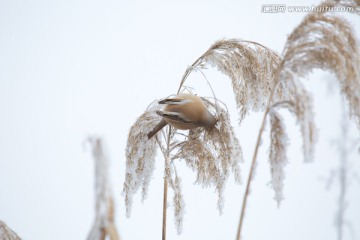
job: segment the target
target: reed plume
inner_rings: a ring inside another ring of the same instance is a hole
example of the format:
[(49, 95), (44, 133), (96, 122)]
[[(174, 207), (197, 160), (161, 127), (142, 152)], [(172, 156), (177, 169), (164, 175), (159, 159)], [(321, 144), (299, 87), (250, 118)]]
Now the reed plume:
[[(192, 71), (202, 69), (206, 69), (208, 66), (215, 67), (222, 73), (229, 77), (231, 81), (236, 103), (239, 113), (239, 122), (241, 122), (249, 111), (261, 111), (265, 110), (267, 99), (273, 86), (274, 76), (281, 61), (281, 58), (278, 53), (258, 43), (239, 39), (224, 39), (216, 42), (187, 69), (183, 76), (180, 86), (182, 86)], [(282, 99), (287, 96), (286, 86), (281, 85), (277, 90), (275, 95), (275, 99)]]
[(284, 197), (282, 192), (284, 184), (285, 174), (284, 167), (287, 163), (286, 149), (288, 142), (288, 136), (287, 136), (284, 124), (284, 119), (276, 111), (272, 111), (268, 114), (270, 114), (270, 126), (271, 124), (270, 138), (271, 142), (270, 143), (269, 159), (271, 168), (271, 178), (272, 176), (271, 183), (273, 188), (275, 192), (275, 199), (279, 206)]
[(21, 238), (11, 229), (2, 221), (0, 219), (0, 239), (3, 240), (20, 240)]
[(161, 108), (158, 104), (152, 103), (137, 120), (131, 128), (129, 132), (125, 153), (126, 155), (126, 171), (125, 180), (123, 186), (123, 193), (125, 197), (126, 213), (128, 217), (131, 215), (131, 211), (133, 195), (141, 188), (142, 190), (142, 200), (145, 200), (147, 195), (147, 191), (154, 168), (156, 152), (156, 137), (148, 140), (147, 133), (149, 132), (157, 125), (161, 118), (155, 112)]
[(320, 69), (330, 71), (335, 75), (341, 86), (341, 93), (345, 98), (350, 109), (350, 115), (355, 121), (358, 127), (360, 127), (360, 108), (358, 107), (360, 103), (360, 81), (359, 83), (360, 74), (359, 70), (360, 62), (358, 43), (354, 35), (352, 27), (347, 20), (330, 12), (314, 12), (306, 16), (302, 22), (289, 36), (284, 51), (284, 63), (281, 76), (282, 81), (291, 81), (297, 77), (304, 77), (311, 73), (313, 69)]
[(96, 216), (91, 230), (88, 236), (87, 240), (105, 240), (108, 235), (110, 240), (120, 240), (120, 238), (114, 222), (114, 214), (115, 210), (109, 182), (108, 179), (108, 158), (105, 153), (103, 140), (100, 137), (94, 136), (87, 138), (87, 142), (90, 143), (92, 150), (92, 154), (95, 161), (95, 186), (96, 208)]
[(218, 121), (216, 125), (212, 129), (198, 128), (189, 131), (188, 134), (184, 134), (171, 127), (165, 128), (168, 130), (162, 130), (163, 134), (154, 137), (148, 140), (146, 134), (160, 121), (160, 117), (155, 113), (161, 106), (154, 102), (137, 120), (130, 130), (126, 150), (126, 177), (123, 190), (128, 215), (129, 217), (130, 213), (133, 195), (142, 187), (143, 193), (143, 200), (145, 199), (147, 188), (150, 182), (150, 177), (153, 171), (156, 149), (156, 145), (158, 145), (165, 159), (165, 169), (164, 173), (166, 182), (170, 187), (174, 193), (173, 198), (175, 225), (178, 233), (181, 233), (182, 228), (185, 202), (182, 194), (181, 177), (177, 174), (176, 163), (183, 161), (197, 174), (196, 183), (204, 187), (215, 187), (218, 195), (218, 209), (222, 214), (223, 204), (223, 194), (226, 182), (230, 174), (233, 173), (236, 181), (240, 183), (240, 169), (239, 164), (242, 160), (242, 154), (241, 147), (232, 127), (230, 123), (230, 118), (225, 106), (220, 105), (216, 99), (210, 98), (202, 98), (210, 112), (215, 116)]
[(239, 142), (230, 123), (229, 115), (226, 109), (214, 103), (207, 99), (204, 100), (209, 110), (215, 113), (218, 120), (216, 127), (209, 130), (198, 128), (194, 129), (189, 132), (187, 141), (183, 141), (175, 145), (174, 149), (176, 153), (171, 160), (173, 161), (177, 159), (184, 160), (191, 169), (197, 172), (196, 183), (204, 187), (214, 186), (218, 195), (218, 202), (217, 206), (221, 214), (222, 213), (223, 207), (223, 193), (226, 181), (231, 171), (232, 172), (236, 182), (240, 183), (240, 172), (239, 163), (243, 160), (241, 147)]

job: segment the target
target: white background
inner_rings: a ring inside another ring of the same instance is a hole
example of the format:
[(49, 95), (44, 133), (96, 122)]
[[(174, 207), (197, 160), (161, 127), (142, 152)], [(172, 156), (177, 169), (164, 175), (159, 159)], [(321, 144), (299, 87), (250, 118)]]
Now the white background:
[[(94, 220), (94, 164), (89, 151), (84, 150), (83, 142), (89, 134), (98, 134), (106, 139), (108, 154), (111, 161), (111, 182), (116, 204), (116, 224), (123, 240), (161, 239), (163, 159), (159, 153), (147, 200), (141, 205), (139, 193), (135, 198), (131, 219), (125, 217), (124, 201), (121, 195), (125, 169), (124, 151), (129, 128), (153, 100), (175, 93), (184, 70), (215, 41), (224, 38), (240, 38), (258, 42), (281, 53), (287, 37), (307, 13), (261, 13), (261, 5), (279, 2), (227, 0), (139, 1), (40, 1), (1, 0), (0, 8), (0, 219), (4, 221), (24, 239), (44, 240), (85, 239)], [(269, 187), (268, 142), (269, 132), (265, 133), (258, 158), (259, 162), (244, 224), (243, 239), (285, 239), (337, 239), (334, 224), (339, 188), (335, 179), (330, 189), (326, 190), (327, 181), (333, 170), (338, 168), (339, 158), (334, 140), (340, 135), (341, 97), (334, 77), (327, 73), (317, 72), (304, 81), (314, 95), (316, 120), (320, 135), (314, 163), (303, 163), (299, 130), (294, 119), (285, 115), (290, 141), (284, 193), (285, 199), (280, 208), (275, 205), (273, 190)], [(181, 161), (178, 165), (182, 177), (186, 209), (183, 235), (178, 236), (173, 225), (172, 208), (168, 211), (168, 239), (203, 239), (214, 240), (235, 238), (245, 184), (235, 185), (231, 177), (226, 187), (224, 215), (219, 216), (216, 206), (216, 195), (213, 190), (194, 185), (195, 175)], [(230, 81), (227, 77), (211, 69), (204, 72), (212, 83), (218, 98), (226, 102), (243, 149), (245, 162), (241, 167), (245, 182), (260, 123), (261, 114), (251, 114), (239, 127)], [(345, 239), (360, 239), (360, 186), (351, 173), (360, 173), (359, 154), (353, 149), (349, 176), (353, 183), (349, 185), (347, 219), (352, 225), (354, 236), (346, 229)], [(360, 17), (346, 15), (360, 37)], [(192, 74), (187, 85), (195, 85), (204, 80), (200, 74)], [(319, 1), (292, 1), (292, 5), (313, 5)], [(352, 140), (359, 136), (358, 129), (351, 124)], [(205, 90), (199, 87), (195, 90), (200, 93)]]

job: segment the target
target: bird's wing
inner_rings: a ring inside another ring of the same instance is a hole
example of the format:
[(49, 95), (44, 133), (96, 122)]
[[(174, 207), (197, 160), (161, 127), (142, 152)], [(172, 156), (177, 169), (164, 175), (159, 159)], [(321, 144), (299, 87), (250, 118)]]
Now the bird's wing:
[(178, 98), (174, 97), (176, 98), (170, 98), (164, 99), (158, 102), (160, 104), (177, 105), (182, 105), (188, 103), (192, 101), (191, 99)]
[(194, 121), (187, 119), (182, 115), (176, 112), (162, 111), (156, 111), (156, 113), (164, 118), (175, 122), (182, 123), (194, 123)]

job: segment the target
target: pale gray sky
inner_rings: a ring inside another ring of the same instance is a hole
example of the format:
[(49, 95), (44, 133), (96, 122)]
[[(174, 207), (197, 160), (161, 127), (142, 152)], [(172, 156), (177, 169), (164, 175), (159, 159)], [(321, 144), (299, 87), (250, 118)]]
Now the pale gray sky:
[[(186, 68), (216, 40), (224, 38), (240, 38), (258, 42), (281, 53), (287, 36), (299, 23), (306, 13), (261, 13), (261, 6), (269, 1), (212, 0), (152, 1), (88, 1), (1, 0), (0, 8), (0, 218), (26, 240), (41, 240), (86, 239), (94, 217), (94, 164), (90, 154), (83, 149), (83, 141), (90, 134), (99, 134), (106, 139), (111, 165), (111, 182), (116, 202), (116, 220), (122, 239), (159, 239), (161, 235), (163, 159), (159, 153), (149, 192), (149, 198), (141, 205), (139, 194), (135, 199), (131, 218), (125, 218), (124, 202), (121, 194), (125, 168), (124, 149), (129, 128), (152, 101), (174, 93)], [(255, 181), (253, 185), (244, 225), (243, 239), (265, 240), (336, 239), (334, 224), (338, 187), (335, 183), (330, 190), (326, 191), (326, 179), (338, 165), (337, 151), (331, 142), (340, 134), (340, 99), (338, 87), (329, 73), (315, 72), (306, 83), (314, 96), (316, 119), (321, 135), (316, 148), (315, 162), (303, 164), (299, 128), (288, 114), (286, 119), (290, 140), (283, 204), (278, 209), (273, 198), (274, 192), (268, 185), (270, 180), (268, 160), (268, 132), (264, 134)], [(213, 190), (194, 186), (195, 175), (181, 162), (178, 166), (182, 177), (186, 210), (183, 235), (178, 236), (173, 225), (172, 208), (169, 208), (168, 239), (203, 239), (214, 240), (235, 239), (244, 185), (237, 185), (230, 179), (226, 188), (224, 215), (219, 216), (216, 207), (217, 197)], [(218, 97), (227, 103), (243, 149), (245, 162), (241, 167), (245, 181), (260, 123), (261, 114), (251, 114), (239, 128), (230, 82), (226, 77), (211, 69), (205, 72), (212, 83)], [(346, 230), (345, 240), (360, 239), (360, 185), (353, 181), (348, 198), (349, 205), (347, 217), (355, 233), (355, 238)], [(360, 174), (359, 155), (351, 154), (352, 170)], [(360, 17), (349, 16), (354, 28), (360, 37)], [(199, 73), (189, 77), (189, 85), (204, 81)], [(313, 5), (320, 1), (292, 1), (292, 5)], [(356, 128), (351, 124), (353, 136), (359, 136)], [(197, 93), (205, 90), (199, 85)]]

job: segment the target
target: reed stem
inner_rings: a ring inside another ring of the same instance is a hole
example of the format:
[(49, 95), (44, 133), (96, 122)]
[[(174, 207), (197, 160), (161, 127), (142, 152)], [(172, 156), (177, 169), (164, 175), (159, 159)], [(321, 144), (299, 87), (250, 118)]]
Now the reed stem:
[[(162, 230), (162, 240), (166, 240), (166, 229), (167, 211), (167, 201), (168, 185), (167, 176), (164, 176), (164, 180), (163, 199), (163, 211)], [(166, 149), (166, 153), (164, 154), (165, 162), (165, 172), (168, 165), (169, 166), (170, 151), (170, 147), (171, 129), (172, 131), (171, 126), (168, 126), (167, 143)]]
[(280, 64), (278, 69), (275, 75), (275, 81), (274, 86), (271, 91), (267, 105), (266, 110), (263, 117), (260, 129), (258, 135), (256, 144), (251, 164), (250, 170), (247, 181), (246, 189), (243, 197), (242, 206), (239, 223), (238, 227), (236, 240), (241, 240), (241, 234), (244, 218), (246, 208), (247, 204), (247, 200), (250, 192), (250, 184), (252, 180), (255, 169), (257, 156), (259, 147), (260, 146), (261, 138), (265, 128), (266, 119), (269, 112), (272, 100), (278, 83), (280, 78), (279, 79), (279, 74), (281, 67), (282, 69), (282, 64)]

